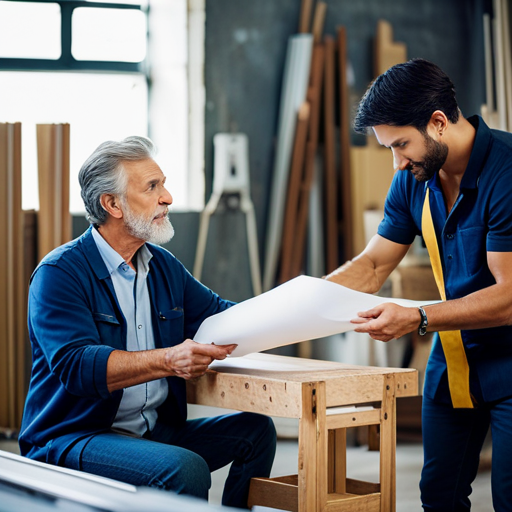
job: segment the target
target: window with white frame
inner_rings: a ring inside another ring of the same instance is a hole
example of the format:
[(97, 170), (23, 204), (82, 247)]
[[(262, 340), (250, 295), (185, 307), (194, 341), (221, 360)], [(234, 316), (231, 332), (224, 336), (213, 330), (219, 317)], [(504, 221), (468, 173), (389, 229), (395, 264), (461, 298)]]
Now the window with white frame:
[[(73, 213), (84, 212), (76, 177), (81, 165), (98, 144), (109, 139), (118, 140), (133, 134), (151, 136), (158, 148), (157, 160), (167, 177), (175, 208), (188, 208), (195, 193), (189, 187), (188, 31), (188, 17), (187, 0), (114, 1), (98, 2), (57, 0), (47, 1), (5, 0), (0, 3), (0, 122), (22, 122), (23, 174), (23, 209), (38, 208), (36, 130), (36, 123), (71, 123), (70, 167), (71, 165), (70, 208)], [(197, 188), (204, 190), (204, 183)]]

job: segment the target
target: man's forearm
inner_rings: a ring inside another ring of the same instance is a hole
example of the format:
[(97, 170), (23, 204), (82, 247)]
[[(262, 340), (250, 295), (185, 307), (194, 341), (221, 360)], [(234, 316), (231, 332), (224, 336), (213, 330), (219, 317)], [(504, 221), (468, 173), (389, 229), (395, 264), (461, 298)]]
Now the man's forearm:
[(367, 293), (374, 293), (378, 291), (382, 285), (380, 281), (374, 265), (368, 257), (362, 256), (356, 259), (348, 261), (330, 274), (326, 276), (326, 279), (351, 289)]
[(346, 263), (327, 276), (326, 279), (355, 290), (367, 293), (376, 293), (382, 286), (389, 275), (394, 269), (405, 255), (410, 246), (394, 243), (378, 235), (375, 235), (361, 254)]
[(170, 376), (176, 376), (186, 379), (199, 377), (206, 372), (210, 363), (215, 359), (222, 360), (236, 348), (235, 344), (225, 345), (201, 344), (188, 339), (180, 344), (168, 348), (129, 352), (120, 350), (116, 350), (111, 353), (107, 363), (107, 385), (110, 392), (154, 380)]
[(424, 307), (427, 314), (429, 324), (428, 331), (439, 331), (480, 329), (496, 327), (506, 325), (512, 325), (512, 300), (509, 286), (502, 284), (496, 284), (489, 287), (473, 293), (462, 298)]
[(155, 349), (151, 350), (131, 352), (120, 350), (116, 350), (111, 353), (107, 363), (107, 385), (110, 392), (143, 383), (173, 375), (172, 371), (168, 366), (168, 358), (167, 349)]

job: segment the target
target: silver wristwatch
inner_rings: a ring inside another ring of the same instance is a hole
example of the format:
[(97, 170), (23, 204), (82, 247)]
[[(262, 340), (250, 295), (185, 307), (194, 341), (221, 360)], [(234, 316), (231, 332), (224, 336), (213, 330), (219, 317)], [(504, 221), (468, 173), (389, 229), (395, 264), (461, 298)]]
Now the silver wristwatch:
[(421, 316), (421, 320), (418, 329), (418, 334), (422, 336), (424, 336), (427, 332), (428, 321), (427, 316), (425, 311), (422, 307), (418, 307)]

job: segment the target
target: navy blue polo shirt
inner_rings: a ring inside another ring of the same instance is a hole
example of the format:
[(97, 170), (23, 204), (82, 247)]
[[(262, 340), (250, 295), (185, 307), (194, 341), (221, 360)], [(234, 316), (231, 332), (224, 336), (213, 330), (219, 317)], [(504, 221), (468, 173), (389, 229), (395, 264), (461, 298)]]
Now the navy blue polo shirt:
[[(487, 252), (512, 252), (512, 134), (490, 129), (478, 115), (467, 119), (476, 128), (476, 136), (468, 165), (462, 179), (459, 196), (452, 210), (448, 214), (437, 172), (433, 178), (426, 183), (418, 183), (410, 171), (398, 171), (395, 175), (385, 203), (385, 216), (378, 230), (379, 235), (396, 243), (411, 244), (416, 235), (421, 235), (421, 220), (426, 188), (430, 188), (430, 205), (442, 263), (447, 300), (456, 299), (495, 284), (495, 280), (487, 265)], [(480, 389), (475, 390), (486, 402), (512, 395), (512, 327), (504, 326), (485, 329), (461, 330), (462, 337), (470, 366), (472, 392), (479, 383)], [(424, 393), (444, 401), (449, 400), (446, 375), (446, 364), (440, 341), (437, 334), (428, 364)]]

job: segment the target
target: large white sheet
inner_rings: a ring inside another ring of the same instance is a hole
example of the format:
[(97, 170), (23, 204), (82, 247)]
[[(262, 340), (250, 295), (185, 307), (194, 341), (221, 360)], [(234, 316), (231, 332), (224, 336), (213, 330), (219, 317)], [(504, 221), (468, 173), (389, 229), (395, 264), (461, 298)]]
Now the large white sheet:
[(424, 305), (433, 301), (420, 302), (403, 299), (382, 297), (355, 291), (334, 283), (322, 279), (305, 276), (299, 276), (267, 292), (238, 304), (223, 312), (208, 318), (200, 326), (194, 339), (198, 343), (214, 343), (219, 345), (235, 343), (239, 346), (233, 351), (232, 356), (240, 356), (298, 342), (353, 330), (356, 326), (349, 321), (357, 317), (358, 312), (365, 311), (385, 302), (391, 302), (405, 306), (415, 306)]

